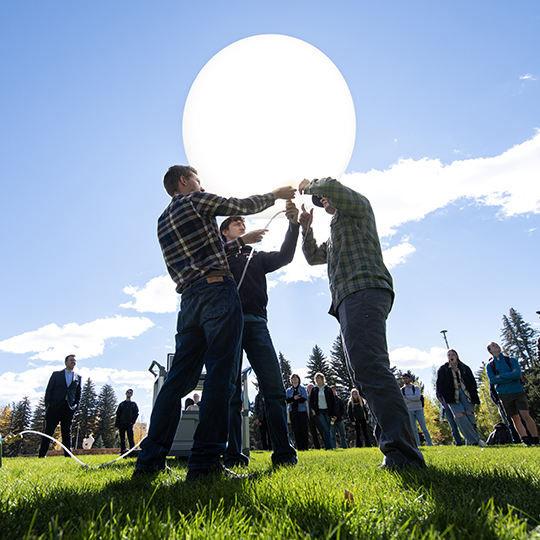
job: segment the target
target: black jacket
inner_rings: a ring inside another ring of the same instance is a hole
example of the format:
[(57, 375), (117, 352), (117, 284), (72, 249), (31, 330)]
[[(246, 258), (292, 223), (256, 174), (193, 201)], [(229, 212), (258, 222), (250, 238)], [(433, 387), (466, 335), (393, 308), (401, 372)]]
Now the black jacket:
[[(266, 275), (288, 264), (293, 260), (299, 232), (299, 224), (294, 225), (290, 223), (283, 243), (279, 251), (268, 252), (260, 251), (254, 251), (245, 276), (239, 291), (242, 303), (243, 313), (258, 316), (267, 319), (267, 305), (268, 301)], [(237, 283), (239, 282), (252, 249), (251, 247), (246, 246), (235, 255), (228, 257), (228, 263)]]
[(135, 402), (125, 400), (119, 404), (116, 413), (116, 417), (115, 426), (117, 427), (124, 424), (134, 424), (139, 414), (138, 406)]
[[(339, 412), (337, 406), (334, 394), (329, 386), (325, 385), (323, 388), (328, 408), (327, 407), (328, 414), (332, 417), (337, 417)], [(315, 385), (312, 390), (310, 396), (310, 406), (315, 413), (315, 415), (319, 415), (319, 405), (318, 401), (319, 387)]]
[[(456, 403), (454, 382), (451, 368), (448, 362), (439, 368), (437, 375), (436, 389), (438, 395), (442, 397), (447, 403)], [(477, 390), (477, 384), (471, 369), (466, 365), (460, 361), (458, 361), (458, 368), (460, 377), (471, 397), (472, 404), (479, 404), (480, 401)]]
[(46, 389), (44, 402), (46, 407), (52, 406), (53, 408), (61, 406), (66, 400), (68, 405), (72, 410), (76, 409), (79, 403), (81, 395), (81, 376), (74, 372), (73, 375), (73, 379), (68, 389), (65, 378), (65, 370), (57, 371), (52, 374)]

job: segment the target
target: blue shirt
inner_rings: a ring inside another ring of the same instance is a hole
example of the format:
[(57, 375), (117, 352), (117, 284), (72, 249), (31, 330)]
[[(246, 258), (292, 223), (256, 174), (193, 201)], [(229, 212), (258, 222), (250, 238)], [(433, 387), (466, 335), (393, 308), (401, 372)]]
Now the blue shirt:
[(509, 358), (511, 364), (509, 367), (503, 354), (502, 353), (497, 357), (493, 356), (493, 360), (499, 377), (497, 378), (491, 366), (491, 362), (487, 363), (486, 370), (490, 383), (495, 385), (498, 394), (509, 394), (523, 392), (524, 388), (520, 381), (521, 373), (521, 369), (518, 360), (512, 357)]
[(73, 371), (70, 372), (70, 371), (66, 369), (64, 370), (65, 374), (66, 385), (68, 388), (71, 384), (73, 380)]

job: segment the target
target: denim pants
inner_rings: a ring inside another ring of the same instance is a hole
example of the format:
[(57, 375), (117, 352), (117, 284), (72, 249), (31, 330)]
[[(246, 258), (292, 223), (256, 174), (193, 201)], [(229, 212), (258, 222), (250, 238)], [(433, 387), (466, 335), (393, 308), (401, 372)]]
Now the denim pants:
[(357, 386), (366, 397), (370, 408), (377, 420), (375, 434), (384, 457), (383, 464), (387, 466), (398, 465), (425, 465), (425, 460), (416, 445), (408, 411), (396, 380), (390, 369), (386, 337), (386, 320), (391, 308), (393, 299), (391, 291), (386, 289), (372, 288), (355, 292), (345, 297), (338, 307), (337, 312), (344, 339), (344, 349), (352, 368)]
[(330, 420), (330, 416), (327, 409), (319, 409), (317, 416), (317, 420), (318, 419), (323, 432), (325, 447), (326, 450), (329, 450), (333, 448), (331, 439), (330, 428), (331, 425)]
[[(456, 403), (448, 403), (449, 406), (454, 416), (454, 418), (464, 438), (467, 445), (473, 445), (479, 442), (479, 436), (473, 424), (475, 424), (474, 406), (468, 399), (460, 386), (459, 389), (459, 401)], [(458, 413), (463, 413), (463, 417), (456, 417)], [(467, 414), (466, 411), (472, 411), (472, 414)]]
[(167, 378), (158, 395), (152, 411), (148, 435), (142, 444), (136, 467), (145, 470), (154, 470), (163, 468), (176, 433), (181, 416), (181, 399), (196, 388), (204, 365), (206, 369), (202, 400), (199, 405), (199, 423), (194, 434), (194, 440), (188, 462), (188, 469), (205, 469), (219, 466), (221, 454), (225, 451), (227, 440), (229, 403), (233, 393), (240, 359), (243, 316), (235, 281), (225, 277), (223, 282), (208, 283), (204, 279), (183, 292), (177, 327), (177, 349)]
[(336, 420), (330, 427), (331, 441), (333, 449), (337, 448), (336, 432), (339, 432), (340, 446), (344, 449), (348, 448), (345, 432), (344, 421), (342, 420)]
[(430, 435), (426, 425), (424, 411), (423, 409), (419, 409), (415, 410), (409, 410), (409, 412), (412, 428), (414, 433), (417, 446), (420, 446), (420, 440), (416, 424), (417, 422), (425, 438), (427, 446), (432, 446), (432, 443)]
[(455, 419), (451, 410), (443, 407), (444, 414), (451, 429), (452, 433), (456, 446), (464, 445), (464, 441), (460, 433), (457, 425)]
[[(297, 463), (296, 452), (290, 441), (287, 422), (286, 395), (280, 366), (267, 326), (266, 322), (245, 322), (243, 332), (242, 347), (257, 378), (260, 392), (264, 398), (266, 419), (273, 451), (272, 460), (273, 464), (284, 463)], [(241, 451), (241, 406), (241, 363), (237, 372), (236, 388), (230, 404), (229, 423), (229, 440), (227, 449), (225, 453), (225, 464), (240, 461), (247, 463), (248, 459)]]

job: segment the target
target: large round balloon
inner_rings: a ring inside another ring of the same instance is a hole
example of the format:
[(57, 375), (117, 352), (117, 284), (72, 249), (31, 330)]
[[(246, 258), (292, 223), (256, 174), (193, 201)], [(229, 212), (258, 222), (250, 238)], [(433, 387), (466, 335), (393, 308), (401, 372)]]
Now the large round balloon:
[(241, 197), (267, 192), (282, 185), (296, 185), (304, 178), (341, 177), (348, 165), (354, 145), (356, 121), (353, 100), (344, 78), (331, 60), (315, 47), (301, 40), (283, 35), (257, 35), (233, 43), (216, 54), (202, 69), (191, 87), (184, 110), (183, 131), (185, 151), (190, 164), (197, 169), (204, 189), (221, 195)]

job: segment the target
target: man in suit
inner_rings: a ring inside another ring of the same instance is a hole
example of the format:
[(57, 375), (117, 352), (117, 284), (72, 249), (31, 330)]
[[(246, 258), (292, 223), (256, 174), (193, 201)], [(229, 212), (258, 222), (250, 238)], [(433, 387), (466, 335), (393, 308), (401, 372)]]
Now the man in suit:
[[(65, 359), (65, 369), (53, 373), (50, 379), (45, 394), (46, 422), (45, 435), (52, 436), (59, 422), (61, 425), (62, 443), (66, 447), (71, 450), (71, 428), (74, 412), (79, 403), (81, 395), (81, 376), (75, 373), (74, 370), (76, 363), (75, 355), (68, 355)], [(40, 458), (45, 457), (48, 451), (50, 443), (50, 439), (43, 437), (39, 453)], [(69, 457), (68, 453), (64, 451), (64, 456)]]

